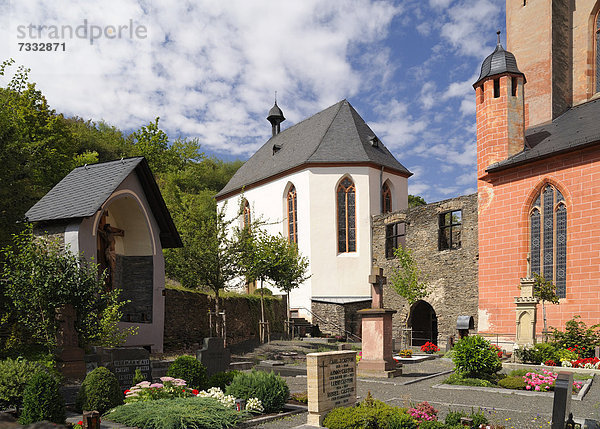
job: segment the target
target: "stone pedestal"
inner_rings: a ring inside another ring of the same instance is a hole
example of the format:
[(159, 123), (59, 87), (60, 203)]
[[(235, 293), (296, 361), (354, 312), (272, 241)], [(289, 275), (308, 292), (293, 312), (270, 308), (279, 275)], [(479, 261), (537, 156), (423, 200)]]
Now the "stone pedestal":
[(358, 365), (358, 376), (391, 378), (401, 375), (402, 371), (401, 369), (393, 358), (392, 339), (392, 316), (397, 310), (378, 308), (372, 308), (358, 311), (362, 318), (362, 358)]
[(533, 297), (533, 290), (535, 279), (529, 278), (522, 278), (520, 282), (520, 296), (514, 298), (516, 306), (516, 343), (520, 346), (535, 344), (536, 340), (535, 334), (536, 332), (537, 306), (540, 299)]
[(356, 402), (356, 351), (335, 351), (334, 352), (314, 353), (307, 354), (306, 358), (307, 366), (307, 385), (308, 407), (307, 425), (314, 426), (322, 426), (325, 415), (334, 408), (344, 406), (353, 406)]

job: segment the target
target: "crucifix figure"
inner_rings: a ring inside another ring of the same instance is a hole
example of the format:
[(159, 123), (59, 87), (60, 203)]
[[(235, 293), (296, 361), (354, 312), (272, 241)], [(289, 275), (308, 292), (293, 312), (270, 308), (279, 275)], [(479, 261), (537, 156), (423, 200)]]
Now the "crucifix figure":
[(383, 274), (383, 269), (378, 267), (373, 267), (371, 273), (369, 277), (369, 282), (372, 286), (372, 308), (383, 308), (383, 285), (385, 285), (387, 281), (386, 277)]
[(115, 237), (124, 237), (124, 230), (112, 226), (108, 223), (106, 223), (106, 214), (102, 216), (98, 229), (98, 234), (100, 239), (99, 246), (99, 260), (105, 262), (100, 266), (107, 271), (106, 285), (108, 290), (112, 290), (115, 286), (114, 281), (115, 281), (114, 277), (116, 268), (116, 256)]

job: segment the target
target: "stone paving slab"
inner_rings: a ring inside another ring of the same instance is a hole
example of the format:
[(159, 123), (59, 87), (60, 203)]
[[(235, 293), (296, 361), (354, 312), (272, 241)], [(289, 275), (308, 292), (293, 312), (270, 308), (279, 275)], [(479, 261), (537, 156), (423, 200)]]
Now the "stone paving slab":
[[(441, 383), (448, 375), (435, 376), (425, 380), (425, 374), (447, 371), (452, 369), (452, 363), (439, 359), (411, 366), (411, 374), (404, 379), (404, 376), (391, 380), (357, 379), (357, 393), (360, 401), (370, 392), (374, 398), (395, 406), (407, 407), (426, 400), (440, 411), (439, 415), (442, 420), (449, 411), (468, 411), (482, 409), (492, 422), (504, 425), (508, 429), (528, 429), (537, 428), (547, 429), (551, 420), (553, 396), (523, 396), (506, 393), (495, 393), (469, 389), (453, 390), (437, 389), (432, 387)], [(600, 420), (600, 383), (593, 383), (582, 401), (573, 401), (571, 407), (576, 419)], [(306, 414), (301, 414), (293, 417), (259, 426), (268, 429), (289, 429), (301, 426), (306, 427)], [(286, 381), (290, 387), (291, 392), (301, 392), (306, 390), (306, 378), (298, 377), (287, 377)], [(405, 381), (421, 378), (424, 380), (409, 384)]]

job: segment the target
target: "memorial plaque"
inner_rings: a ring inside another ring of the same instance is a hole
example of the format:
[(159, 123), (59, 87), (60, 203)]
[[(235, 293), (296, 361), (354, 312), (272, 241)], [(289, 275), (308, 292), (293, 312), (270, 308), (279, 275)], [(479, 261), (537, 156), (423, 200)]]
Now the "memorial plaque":
[(223, 372), (229, 370), (229, 367), (231, 359), (231, 354), (230, 350), (223, 347), (223, 338), (217, 337), (204, 337), (203, 348), (197, 351), (197, 360), (201, 362), (205, 367), (207, 372), (207, 376), (211, 377), (214, 373)]
[(145, 323), (152, 323), (153, 295), (153, 277), (154, 273), (152, 256), (130, 256), (116, 255), (115, 285), (122, 290), (120, 297), (121, 300), (129, 300), (130, 302), (124, 305), (122, 310), (123, 314), (122, 321), (126, 322)]
[(332, 409), (337, 407), (354, 405), (356, 401), (356, 351), (335, 351), (334, 352), (312, 353), (307, 355), (307, 375), (308, 409), (307, 425), (321, 426), (326, 413)]
[(133, 380), (136, 369), (140, 369), (146, 380), (151, 380), (152, 376), (151, 363), (149, 357), (149, 352), (143, 348), (98, 348), (97, 353), (90, 355), (86, 355), (86, 365), (88, 372), (99, 366), (104, 366), (115, 374), (122, 390), (130, 388), (133, 384)]

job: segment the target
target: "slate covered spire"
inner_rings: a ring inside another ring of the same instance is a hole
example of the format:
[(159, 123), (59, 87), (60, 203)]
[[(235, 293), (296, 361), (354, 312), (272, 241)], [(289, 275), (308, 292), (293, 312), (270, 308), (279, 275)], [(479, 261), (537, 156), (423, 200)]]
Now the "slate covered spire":
[(475, 87), (483, 80), (489, 77), (506, 73), (517, 74), (522, 75), (525, 81), (524, 74), (518, 69), (515, 56), (510, 52), (505, 50), (502, 46), (500, 40), (500, 31), (497, 32), (498, 39), (496, 48), (482, 63), (480, 75), (476, 82), (472, 85)]
[(277, 104), (277, 101), (275, 97), (275, 102), (273, 107), (269, 111), (267, 118), (267, 120), (271, 123), (272, 127), (272, 136), (279, 134), (280, 130), (280, 123), (284, 121), (285, 119), (282, 111)]

